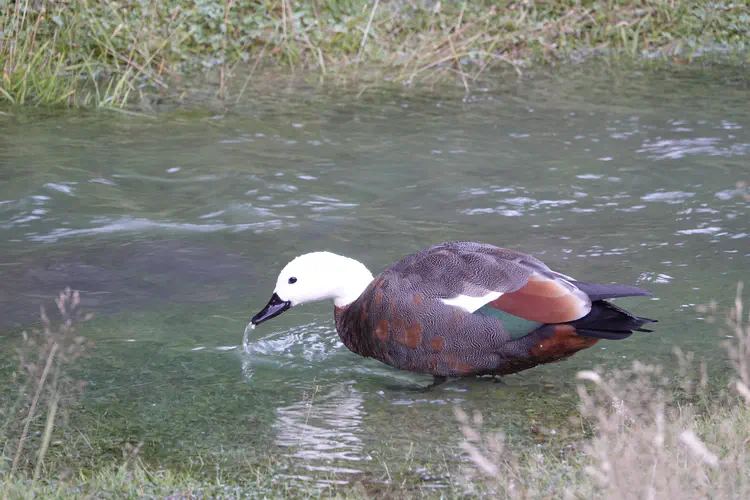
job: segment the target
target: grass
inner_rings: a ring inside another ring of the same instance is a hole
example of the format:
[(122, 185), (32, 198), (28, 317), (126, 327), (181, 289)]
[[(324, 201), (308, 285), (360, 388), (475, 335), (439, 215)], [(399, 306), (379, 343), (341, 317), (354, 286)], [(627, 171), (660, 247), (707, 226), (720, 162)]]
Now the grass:
[[(229, 473), (218, 466), (208, 474), (202, 467), (167, 468), (146, 464), (140, 455), (142, 442), (122, 442), (121, 456), (93, 469), (80, 464), (75, 442), (67, 445), (68, 458), (46, 459), (51, 438), (67, 428), (63, 416), (83, 387), (70, 374), (75, 363), (90, 345), (74, 333), (76, 321), (88, 318), (77, 311), (78, 295), (68, 289), (57, 297), (60, 326), (54, 329), (43, 310), (44, 330), (25, 336), (18, 356), (19, 364), (9, 386), (15, 389), (3, 402), (1, 436), (5, 444), (0, 457), (0, 476), (3, 498), (192, 498), (196, 497), (235, 498), (243, 496), (381, 498), (461, 497), (546, 498), (697, 498), (733, 499), (750, 497), (750, 314), (743, 310), (740, 283), (735, 304), (726, 312), (721, 329), (733, 374), (727, 387), (719, 390), (711, 386), (704, 363), (696, 363), (693, 355), (674, 350), (681, 368), (678, 374), (666, 374), (660, 366), (635, 363), (627, 370), (579, 372), (579, 415), (558, 431), (562, 434), (541, 447), (510, 446), (504, 435), (483, 430), (482, 414), (467, 415), (456, 407), (457, 425), (464, 438), (459, 449), (446, 448), (425, 459), (431, 476), (449, 478), (435, 491), (421, 473), (409, 473), (416, 457), (405, 457), (402, 464), (385, 460), (382, 477), (360, 477), (356, 482), (321, 490), (312, 484), (280, 479), (290, 464), (269, 456), (265, 464), (254, 461)], [(701, 307), (712, 322), (720, 315), (716, 303)], [(556, 433), (545, 429), (534, 429), (542, 443)]]
[(468, 89), (491, 68), (508, 68), (520, 75), (531, 67), (601, 55), (625, 61), (657, 53), (662, 59), (684, 64), (706, 47), (725, 45), (741, 52), (750, 38), (750, 18), (744, 2), (705, 2), (701, 0), (556, 0), (480, 1), (476, 2), (329, 0), (302, 2), (290, 0), (199, 0), (187, 3), (174, 0), (133, 1), (41, 0), (1, 1), (0, 6), (0, 64), (3, 72), (0, 99), (18, 104), (122, 107), (143, 93), (179, 94), (192, 74), (215, 73), (217, 99), (239, 98), (265, 71), (304, 71), (324, 77), (355, 77), (356, 81), (377, 79), (409, 84), (454, 80)]
[(578, 378), (589, 384), (578, 386), (581, 419), (576, 423), (589, 429), (590, 438), (577, 443), (577, 447), (561, 455), (530, 453), (521, 457), (505, 451), (502, 435), (480, 434), (476, 429), (482, 420), (478, 414), (472, 422), (462, 411), (457, 413), (465, 439), (463, 446), (474, 466), (468, 475), (485, 479), (474, 483), (510, 498), (593, 498), (626, 499), (634, 498), (729, 499), (750, 497), (750, 359), (750, 315), (743, 315), (740, 284), (735, 305), (726, 315), (727, 350), (735, 373), (727, 391), (709, 392), (705, 366), (701, 364), (697, 376), (688, 376), (692, 358), (677, 350), (676, 354), (683, 369), (676, 388), (660, 367), (634, 362), (631, 369), (609, 373), (590, 371), (579, 372)]
[[(33, 480), (38, 479), (44, 470), (44, 463), (54, 430), (62, 412), (76, 392), (80, 392), (85, 384), (69, 378), (67, 366), (85, 354), (88, 344), (84, 337), (75, 335), (75, 322), (86, 321), (90, 316), (83, 316), (78, 309), (80, 302), (79, 294), (68, 289), (58, 295), (56, 303), (60, 317), (60, 325), (54, 328), (45, 310), (41, 310), (43, 330), (30, 336), (24, 332), (22, 346), (18, 351), (18, 366), (11, 376), (9, 387), (16, 389), (8, 396), (3, 398), (2, 414), (4, 418), (0, 432), (0, 439), (4, 443), (1, 454), (3, 465), (0, 470), (8, 482), (12, 482), (18, 472), (33, 470)], [(30, 452), (27, 446), (32, 437), (30, 430), (32, 423), (44, 421), (42, 430), (33, 441), (36, 449)]]
[[(66, 2), (54, 3), (32, 2), (24, 1), (0, 3), (0, 65), (2, 72), (0, 83), (0, 97), (14, 105), (35, 105), (52, 106), (62, 104), (109, 106), (124, 106), (138, 76), (131, 70), (136, 62), (132, 60), (124, 69), (115, 62), (110, 71), (103, 77), (102, 72), (106, 67), (91, 53), (85, 53), (77, 49), (80, 45), (76, 40), (87, 36), (79, 18), (62, 19), (61, 15), (65, 13)], [(90, 42), (104, 43), (95, 37), (91, 37)]]

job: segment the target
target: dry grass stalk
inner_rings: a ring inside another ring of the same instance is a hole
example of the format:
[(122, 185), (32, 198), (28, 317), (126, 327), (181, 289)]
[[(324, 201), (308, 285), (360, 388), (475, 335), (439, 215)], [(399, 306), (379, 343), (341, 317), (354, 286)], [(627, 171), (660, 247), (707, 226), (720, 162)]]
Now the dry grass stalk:
[[(9, 386), (19, 388), (16, 396), (4, 400), (3, 413), (5, 420), (0, 431), (0, 437), (6, 443), (1, 455), (11, 463), (9, 470), (4, 471), (0, 467), (0, 474), (5, 475), (9, 481), (31, 461), (32, 455), (26, 452), (27, 444), (31, 439), (30, 426), (46, 413), (45, 423), (36, 455), (35, 478), (39, 477), (43, 469), (44, 459), (50, 444), (61, 402), (66, 402), (83, 388), (84, 384), (71, 378), (67, 372), (72, 363), (84, 355), (91, 344), (84, 337), (75, 335), (76, 325), (91, 318), (90, 314), (82, 314), (79, 309), (80, 303), (79, 293), (68, 288), (59, 294), (55, 300), (60, 316), (60, 324), (54, 327), (44, 308), (41, 308), (42, 332), (23, 333), (23, 342), (18, 351), (18, 369), (12, 376)], [(35, 385), (33, 396), (29, 398), (26, 389)], [(12, 460), (6, 455), (15, 447)]]
[[(675, 353), (680, 367), (679, 390), (663, 372), (662, 367), (635, 362), (630, 369), (610, 372), (581, 371), (577, 378), (590, 384), (578, 387), (581, 417), (593, 426), (595, 433), (583, 448), (585, 455), (572, 461), (549, 455), (522, 459), (500, 446), (503, 438), (482, 436), (477, 430), (481, 420), (471, 424), (463, 412), (458, 411), (457, 416), (464, 439), (462, 446), (472, 464), (484, 475), (494, 493), (513, 498), (550, 497), (581, 498), (604, 498), (618, 500), (672, 498), (688, 499), (709, 498), (723, 499), (750, 498), (750, 381), (747, 376), (750, 363), (750, 317), (744, 317), (740, 283), (734, 305), (726, 315), (726, 324), (732, 333), (726, 347), (735, 375), (729, 386), (742, 397), (718, 397), (707, 392), (706, 364), (701, 363), (699, 381), (685, 377), (686, 367), (694, 364), (693, 356), (676, 349)], [(557, 478), (547, 470), (557, 463)], [(680, 402), (677, 395), (688, 396), (688, 402)], [(717, 311), (716, 304), (704, 310)], [(582, 469), (587, 476), (576, 475)], [(546, 460), (545, 468), (538, 465)]]
[(367, 42), (370, 31), (372, 24), (373, 19), (377, 10), (379, 4), (379, 0), (375, 0), (364, 32), (357, 57), (356, 64), (358, 65), (361, 60), (362, 55)]
[(220, 70), (220, 78), (219, 99), (222, 103), (224, 100), (225, 87), (226, 69), (226, 56), (227, 38), (229, 35), (229, 14), (232, 7), (233, 0), (226, 0), (225, 4), (224, 19), (222, 28), (224, 32), (224, 36), (222, 40), (222, 62)]
[(743, 385), (745, 393), (750, 385), (750, 311), (747, 317), (743, 317), (743, 305), (741, 296), (743, 289), (743, 283), (740, 282), (737, 287), (736, 297), (734, 305), (730, 310), (726, 318), (726, 326), (728, 326), (730, 341), (724, 342), (728, 349), (730, 361), (737, 377), (736, 382)]

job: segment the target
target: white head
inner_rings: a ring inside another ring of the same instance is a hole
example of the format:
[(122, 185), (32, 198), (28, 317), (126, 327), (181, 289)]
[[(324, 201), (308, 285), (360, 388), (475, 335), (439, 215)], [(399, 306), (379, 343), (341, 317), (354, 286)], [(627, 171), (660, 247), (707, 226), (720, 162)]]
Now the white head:
[(253, 326), (272, 318), (280, 314), (291, 307), (309, 302), (332, 299), (337, 307), (343, 307), (350, 304), (357, 299), (374, 278), (364, 265), (355, 260), (328, 252), (314, 252), (299, 256), (285, 266), (279, 275), (274, 292), (269, 302), (251, 321)]

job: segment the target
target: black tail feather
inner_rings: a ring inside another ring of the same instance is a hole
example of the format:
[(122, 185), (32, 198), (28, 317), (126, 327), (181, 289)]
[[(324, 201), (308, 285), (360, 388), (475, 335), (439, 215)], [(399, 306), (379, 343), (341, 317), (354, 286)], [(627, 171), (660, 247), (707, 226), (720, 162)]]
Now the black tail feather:
[(609, 340), (623, 340), (631, 336), (633, 332), (631, 331), (624, 332), (616, 331), (597, 330), (583, 329), (578, 329), (578, 327), (575, 331), (577, 335), (584, 337), (595, 338)]
[(574, 327), (577, 335), (588, 337), (612, 340), (620, 340), (630, 337), (634, 331), (645, 332), (651, 332), (651, 330), (642, 328), (645, 324), (658, 321), (648, 318), (638, 317), (619, 307), (604, 300), (594, 300), (592, 304), (591, 311), (584, 317), (574, 321), (566, 323)]

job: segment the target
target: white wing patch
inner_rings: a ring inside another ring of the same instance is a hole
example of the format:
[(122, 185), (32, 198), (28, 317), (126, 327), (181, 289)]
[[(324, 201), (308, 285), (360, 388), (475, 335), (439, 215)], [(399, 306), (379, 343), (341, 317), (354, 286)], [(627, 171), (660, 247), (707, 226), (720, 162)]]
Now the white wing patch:
[(474, 297), (473, 296), (461, 295), (448, 299), (440, 299), (444, 304), (461, 308), (470, 313), (472, 313), (488, 303), (495, 300), (500, 297), (503, 293), (493, 291), (484, 296)]

